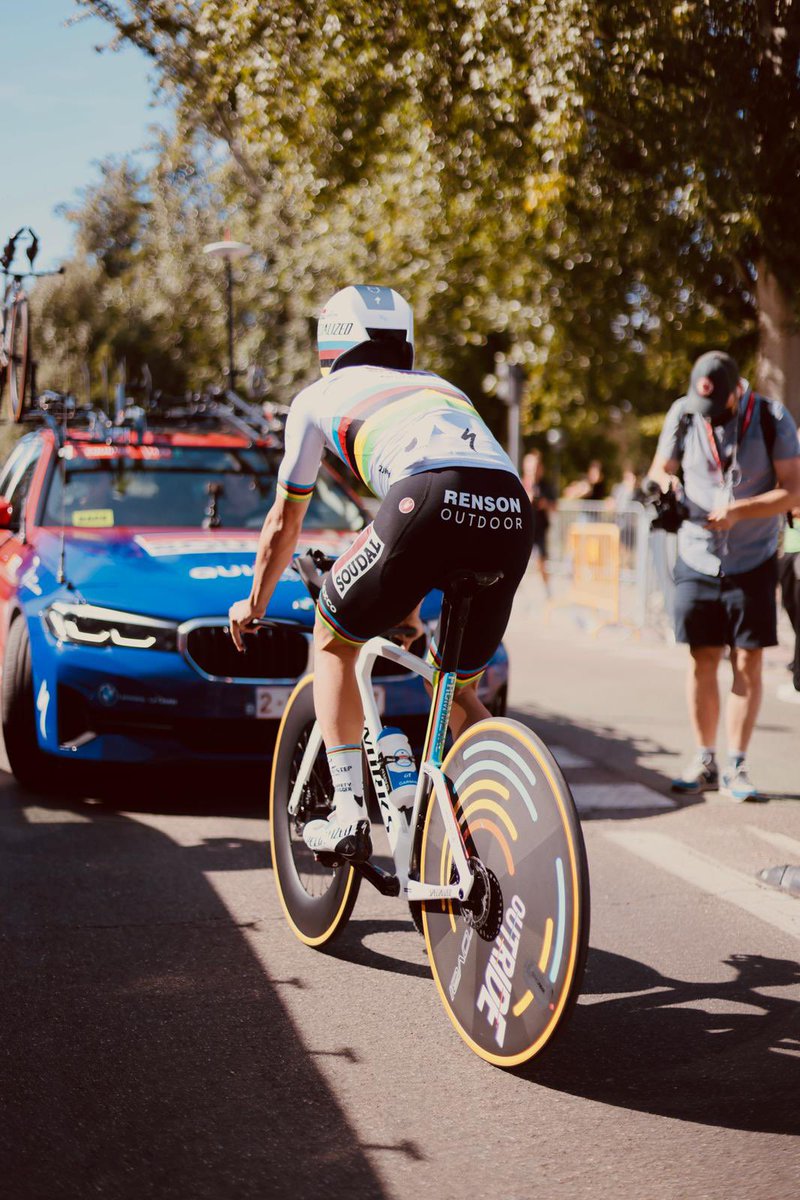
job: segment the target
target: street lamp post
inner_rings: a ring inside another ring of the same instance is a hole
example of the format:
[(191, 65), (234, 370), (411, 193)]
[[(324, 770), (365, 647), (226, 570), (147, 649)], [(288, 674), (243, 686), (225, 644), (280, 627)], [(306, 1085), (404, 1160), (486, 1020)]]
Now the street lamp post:
[(234, 259), (245, 257), (251, 253), (251, 247), (244, 243), (227, 239), (222, 241), (210, 243), (203, 247), (203, 252), (211, 257), (224, 259), (225, 269), (227, 308), (228, 374), (228, 387), (235, 390), (237, 372), (235, 367), (234, 350), (234, 328), (233, 277), (232, 263)]
[(560, 496), (561, 486), (561, 454), (566, 440), (565, 435), (562, 429), (558, 427), (551, 427), (546, 434), (546, 439), (548, 444), (554, 453), (554, 474), (556, 494)]
[(520, 416), (525, 374), (524, 368), (520, 364), (507, 362), (504, 358), (498, 355), (495, 360), (495, 373), (498, 381), (497, 394), (508, 408), (508, 453), (515, 468), (519, 471), (520, 461)]

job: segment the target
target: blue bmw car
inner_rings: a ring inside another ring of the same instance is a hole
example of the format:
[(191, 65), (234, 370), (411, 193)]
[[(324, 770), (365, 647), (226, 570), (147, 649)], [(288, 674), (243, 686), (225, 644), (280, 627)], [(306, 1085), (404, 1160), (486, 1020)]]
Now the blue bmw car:
[[(22, 437), (0, 471), (0, 636), (2, 640), (2, 719), (6, 750), (13, 773), (23, 784), (40, 787), (55, 782), (61, 761), (135, 763), (263, 761), (270, 756), (280, 716), (296, 680), (309, 668), (314, 605), (295, 571), (286, 570), (267, 612), (277, 624), (248, 639), (246, 654), (237, 654), (226, 629), (229, 604), (247, 594), (259, 529), (273, 498), (281, 452), (280, 434), (208, 417), (204, 420), (152, 422), (147, 430), (92, 422), (64, 427), (48, 420)], [(300, 545), (339, 554), (369, 519), (359, 500), (330, 466), (320, 474)], [(374, 685), (387, 722), (412, 725), (423, 720), (429, 703), (419, 679), (384, 664)], [(504, 710), (508, 661), (501, 647), (482, 680), (482, 698), (494, 712)], [(435, 593), (423, 604), (423, 621), (434, 623), (439, 609)]]

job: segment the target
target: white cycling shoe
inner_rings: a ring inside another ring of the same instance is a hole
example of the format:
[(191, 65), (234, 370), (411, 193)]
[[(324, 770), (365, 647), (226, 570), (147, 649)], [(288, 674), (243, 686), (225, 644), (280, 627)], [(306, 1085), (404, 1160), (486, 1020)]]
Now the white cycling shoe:
[(308, 822), (303, 829), (303, 839), (307, 847), (317, 854), (331, 854), (348, 862), (357, 863), (366, 861), (372, 853), (369, 819), (363, 818), (356, 821), (343, 822), (335, 810), (326, 821), (319, 819)]

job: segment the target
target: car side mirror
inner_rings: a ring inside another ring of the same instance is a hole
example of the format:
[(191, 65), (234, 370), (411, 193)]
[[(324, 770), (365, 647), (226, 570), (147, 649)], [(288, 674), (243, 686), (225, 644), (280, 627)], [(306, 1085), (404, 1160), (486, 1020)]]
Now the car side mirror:
[(10, 502), (4, 497), (0, 497), (0, 530), (7, 530), (11, 528), (13, 520), (13, 508)]

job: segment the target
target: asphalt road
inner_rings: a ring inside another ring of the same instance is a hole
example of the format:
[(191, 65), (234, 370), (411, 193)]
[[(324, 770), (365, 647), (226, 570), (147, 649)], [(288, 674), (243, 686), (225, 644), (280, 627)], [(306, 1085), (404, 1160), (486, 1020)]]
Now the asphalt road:
[(34, 797), (0, 775), (0, 886), (2, 893), (1, 1179), (7, 1200), (103, 1197), (191, 1200), (296, 1196), (435, 1198), (474, 1196), (731, 1200), (795, 1198), (800, 1177), (800, 901), (760, 886), (754, 875), (764, 865), (800, 861), (800, 710), (774, 700), (786, 650), (770, 655), (763, 720), (752, 751), (752, 771), (771, 800), (736, 806), (715, 797), (677, 806), (665, 782), (686, 753), (682, 651), (609, 633), (590, 638), (558, 616), (543, 624), (533, 582), (517, 606), (508, 641), (512, 654), (512, 709), (554, 744), (582, 809), (592, 877), (592, 935), (584, 993), (568, 1028), (544, 1056), (512, 1075), (475, 1058), (453, 1033), (431, 980), (423, 945), (402, 906), (363, 887), (352, 922), (332, 953), (320, 955), (296, 942), (281, 917), (267, 859), (266, 783), (257, 776), (154, 779), (125, 772), (97, 797)]

